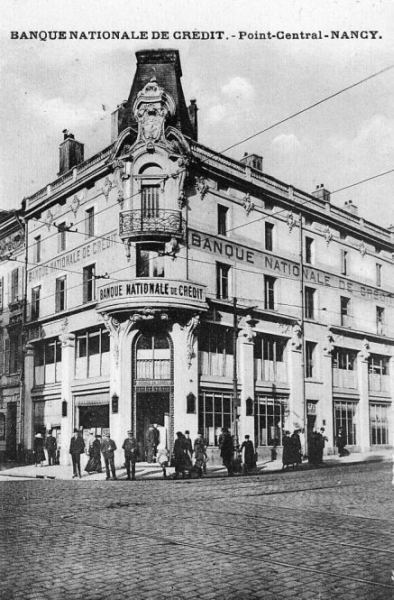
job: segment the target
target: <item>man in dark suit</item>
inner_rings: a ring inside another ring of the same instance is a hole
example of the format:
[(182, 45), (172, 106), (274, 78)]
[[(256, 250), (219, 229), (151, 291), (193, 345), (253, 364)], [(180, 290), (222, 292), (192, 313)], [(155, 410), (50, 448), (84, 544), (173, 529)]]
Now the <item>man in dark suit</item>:
[[(135, 480), (135, 467), (138, 455), (138, 444), (131, 430), (127, 432), (128, 437), (124, 441), (122, 448), (124, 449), (125, 462), (127, 474), (127, 479)], [(131, 464), (131, 470), (129, 469)]]
[(106, 472), (106, 480), (110, 480), (110, 468), (112, 473), (112, 479), (115, 480), (117, 479), (115, 471), (114, 457), (114, 453), (117, 448), (115, 443), (110, 437), (110, 433), (106, 433), (101, 444), (101, 451), (103, 455), (105, 464)]
[(74, 434), (71, 439), (69, 453), (71, 454), (73, 467), (73, 478), (77, 477), (81, 478), (80, 455), (84, 453), (85, 447), (85, 443), (78, 429), (74, 429)]
[(48, 465), (50, 466), (56, 464), (56, 460), (57, 442), (55, 437), (53, 436), (51, 431), (48, 431), (48, 434), (46, 438), (45, 445), (46, 449), (48, 453)]

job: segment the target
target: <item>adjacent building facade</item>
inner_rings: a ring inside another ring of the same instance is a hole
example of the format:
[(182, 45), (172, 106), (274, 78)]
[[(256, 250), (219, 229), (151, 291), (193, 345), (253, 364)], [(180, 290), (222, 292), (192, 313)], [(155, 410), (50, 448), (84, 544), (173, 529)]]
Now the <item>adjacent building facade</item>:
[(23, 376), (22, 327), (24, 310), (25, 262), (24, 227), (22, 220), (22, 211), (0, 211), (0, 459), (15, 460), (18, 455), (18, 447), (24, 435), (23, 428), (24, 421), (22, 395), (23, 397)]
[(236, 436), (250, 435), (262, 454), (281, 440), (284, 429), (326, 427), (327, 449), (331, 453), (339, 426), (346, 432), (348, 446), (358, 450), (393, 445), (394, 341), (393, 232), (362, 219), (351, 201), (342, 209), (330, 203), (330, 192), (321, 185), (310, 195), (263, 173), (262, 157), (246, 154), (238, 162), (197, 142), (197, 105), (193, 99), (187, 107), (182, 89), (180, 59), (177, 50), (137, 51), (137, 67), (129, 98), (113, 114), (111, 145), (85, 161), (82, 144), (66, 131), (60, 146), (59, 178), (26, 199), (27, 307), (24, 328), (24, 400), (23, 441), (30, 448), (36, 431), (54, 430), (62, 447), (61, 461), (68, 462), (68, 445), (73, 429), (110, 431), (119, 448), (129, 428), (135, 432), (143, 454), (147, 427), (157, 423), (163, 441), (171, 449), (176, 430), (204, 433), (212, 458), (218, 457), (218, 438), (221, 427), (229, 427)]

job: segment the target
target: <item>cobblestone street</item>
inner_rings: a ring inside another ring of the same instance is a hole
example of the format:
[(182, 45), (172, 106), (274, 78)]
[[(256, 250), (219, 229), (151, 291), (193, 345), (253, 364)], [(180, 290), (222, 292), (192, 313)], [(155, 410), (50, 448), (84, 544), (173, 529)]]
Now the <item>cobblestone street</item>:
[(394, 511), (391, 463), (340, 466), (312, 471), (277, 473), (248, 477), (182, 481), (68, 481), (36, 480), (4, 481), (0, 483), (2, 511), (1, 573), (1, 600), (57, 599), (77, 600), (122, 599), (182, 600), (187, 598), (220, 599), (297, 599), (336, 600), (343, 599), (388, 600), (394, 597)]

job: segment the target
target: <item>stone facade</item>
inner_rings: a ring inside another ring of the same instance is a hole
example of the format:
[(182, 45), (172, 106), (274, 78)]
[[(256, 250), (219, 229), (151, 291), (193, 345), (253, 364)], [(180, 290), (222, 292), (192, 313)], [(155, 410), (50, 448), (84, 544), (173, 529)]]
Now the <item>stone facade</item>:
[[(359, 218), (352, 204), (342, 209), (331, 204), (329, 192), (322, 186), (310, 195), (262, 173), (262, 158), (248, 154), (239, 162), (205, 147), (196, 140), (197, 125), (195, 100), (187, 111), (182, 90), (180, 62), (176, 51), (156, 51), (139, 56), (129, 99), (114, 112), (112, 145), (93, 157), (75, 166), (27, 200), (25, 214), (28, 234), (27, 313), (26, 331), (24, 441), (30, 448), (35, 431), (53, 429), (59, 437), (62, 461), (67, 464), (69, 439), (75, 427), (100, 433), (109, 429), (119, 448), (129, 428), (135, 431), (144, 457), (147, 426), (157, 424), (162, 441), (171, 449), (175, 432), (189, 430), (193, 439), (199, 430), (205, 435), (212, 459), (217, 457), (220, 428), (227, 425), (240, 438), (249, 433), (263, 456), (275, 444), (281, 445), (282, 430), (326, 428), (327, 452), (333, 452), (339, 426), (345, 430), (348, 445), (356, 450), (393, 445), (393, 390), (394, 304), (392, 232)], [(239, 397), (232, 397), (236, 382)], [(234, 344), (238, 367), (234, 370)]]

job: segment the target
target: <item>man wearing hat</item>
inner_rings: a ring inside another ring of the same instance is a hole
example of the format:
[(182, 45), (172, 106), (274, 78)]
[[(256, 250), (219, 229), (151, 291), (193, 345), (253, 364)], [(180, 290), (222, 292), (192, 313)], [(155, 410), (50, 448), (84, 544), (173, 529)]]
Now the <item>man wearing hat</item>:
[(77, 477), (81, 478), (80, 455), (84, 453), (85, 447), (85, 443), (78, 429), (74, 429), (74, 434), (71, 439), (69, 453), (71, 454), (73, 467), (73, 478)]
[(106, 472), (106, 480), (110, 480), (110, 468), (112, 475), (112, 479), (115, 480), (117, 479), (115, 471), (114, 457), (114, 453), (117, 448), (115, 443), (110, 437), (110, 433), (106, 433), (101, 444), (101, 451), (103, 455), (105, 464)]
[[(126, 471), (127, 471), (127, 479), (135, 480), (135, 467), (138, 456), (138, 445), (136, 440), (131, 429), (127, 433), (127, 437), (124, 441), (122, 447), (124, 451)], [(131, 470), (129, 469), (131, 464)]]
[(55, 464), (56, 463), (56, 459), (57, 443), (56, 438), (52, 435), (52, 431), (49, 430), (46, 438), (45, 445), (48, 455), (48, 465), (50, 466)]

